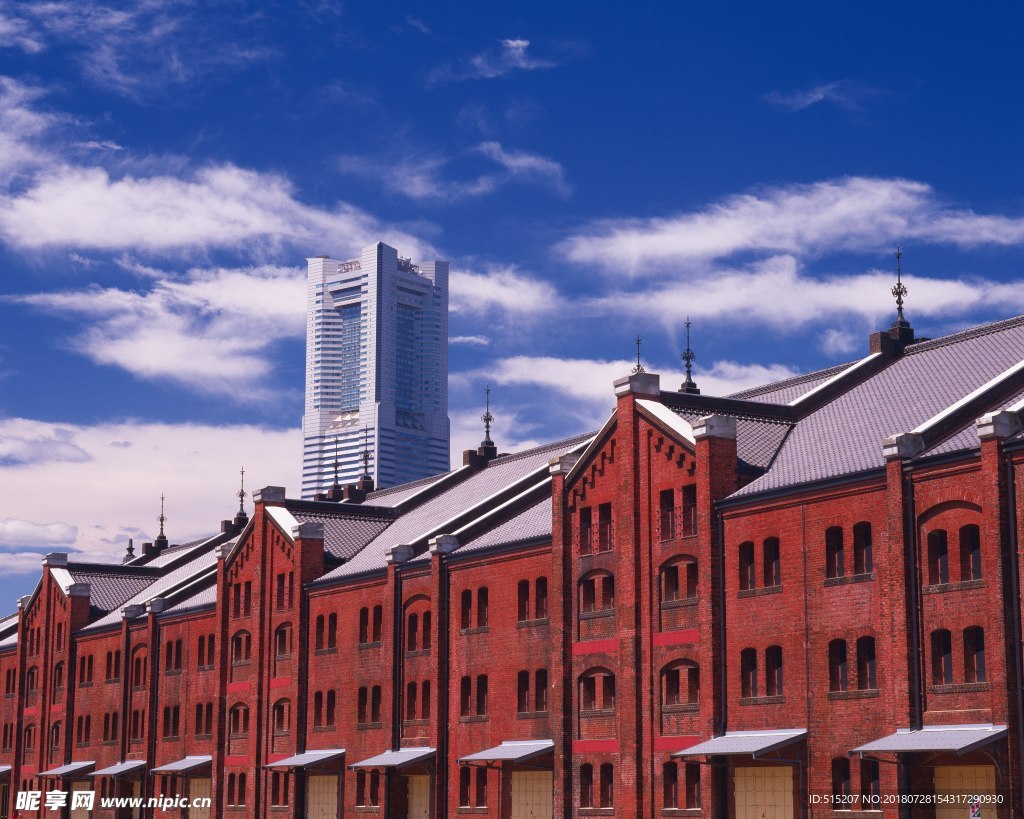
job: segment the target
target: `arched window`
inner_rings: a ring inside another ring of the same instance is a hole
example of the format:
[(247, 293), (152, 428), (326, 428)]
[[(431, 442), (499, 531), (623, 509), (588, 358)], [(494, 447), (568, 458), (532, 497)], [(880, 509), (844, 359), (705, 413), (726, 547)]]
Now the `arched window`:
[(782, 696), (784, 692), (783, 685), (783, 658), (781, 646), (775, 645), (768, 647), (766, 651), (766, 696)]
[(615, 677), (610, 670), (602, 668), (596, 668), (584, 672), (579, 679), (579, 712), (605, 711), (610, 712), (614, 711), (616, 694)]
[(489, 592), (487, 587), (482, 587), (477, 590), (477, 602), (476, 625), (477, 629), (489, 626)]
[(539, 577), (535, 583), (535, 602), (534, 619), (539, 620), (543, 620), (548, 618), (548, 582), (546, 577)]
[(843, 534), (842, 527), (834, 526), (828, 528), (825, 533), (826, 555), (826, 575), (830, 578), (836, 578), (845, 576), (845, 568)]
[(530, 688), (531, 676), (529, 670), (520, 670), (517, 675), (517, 713), (526, 713), (530, 711)]
[(381, 605), (376, 605), (373, 610), (372, 631), (372, 640), (375, 644), (381, 642), (382, 638), (382, 632), (383, 610)]
[(930, 531), (927, 536), (928, 552), (928, 579), (929, 585), (945, 584), (949, 582), (947, 532), (942, 529)]
[(741, 681), (741, 696), (745, 698), (754, 698), (758, 696), (757, 654), (755, 648), (746, 648), (741, 651), (740, 663)]
[(335, 650), (337, 646), (337, 627), (338, 619), (336, 613), (331, 613), (328, 617), (327, 642), (327, 650)]
[(858, 575), (871, 573), (873, 569), (872, 544), (872, 530), (870, 522), (858, 522), (853, 526), (854, 550), (854, 573)]
[(667, 762), (663, 764), (662, 776), (663, 794), (663, 810), (674, 810), (680, 807), (679, 801), (678, 784), (678, 765), (674, 762)]
[(764, 586), (767, 588), (781, 586), (781, 565), (780, 544), (778, 538), (773, 537), (765, 540), (763, 544), (763, 574)]
[[(325, 619), (323, 615), (318, 615), (315, 620), (315, 650), (318, 651), (324, 650), (325, 646)], [(359, 643), (367, 642), (364, 638), (363, 619), (363, 613), (368, 611), (364, 608), (360, 613), (360, 636)]]
[(980, 530), (977, 525), (971, 524), (960, 527), (959, 534), (961, 581), (980, 580), (982, 576)]
[(951, 633), (946, 629), (939, 629), (931, 632), (931, 651), (932, 679), (933, 685), (949, 685), (953, 683)]
[(275, 656), (279, 659), (285, 659), (290, 658), (292, 650), (292, 629), (291, 625), (286, 623), (279, 626), (275, 632)]
[(600, 766), (600, 782), (599, 803), (601, 808), (612, 808), (614, 803), (613, 780), (613, 767), (611, 763), (605, 763)]
[(682, 705), (697, 704), (699, 700), (700, 680), (699, 665), (689, 660), (680, 660), (664, 667), (661, 672), (662, 704), (669, 707)]
[(416, 714), (418, 687), (416, 681), (409, 681), (406, 687), (406, 711), (405, 720), (411, 721), (416, 719)]
[(740, 590), (748, 590), (756, 587), (755, 563), (755, 557), (754, 544), (748, 541), (740, 544), (738, 548), (739, 586)]
[(857, 674), (858, 690), (873, 690), (877, 688), (876, 673), (875, 642), (874, 636), (859, 637), (856, 644), (857, 660)]
[(230, 709), (228, 717), (228, 754), (237, 755), (245, 753), (246, 749), (249, 730), (249, 709), (244, 703), (238, 703)]
[(614, 576), (609, 572), (601, 570), (590, 573), (580, 580), (578, 593), (580, 613), (584, 615), (602, 613), (609, 613), (613, 610), (615, 593)]
[(132, 673), (132, 688), (141, 688), (146, 687), (148, 683), (147, 672), (148, 661), (146, 650), (140, 647), (136, 649), (132, 657), (132, 663), (131, 667)]
[(419, 624), (419, 618), (417, 613), (410, 613), (407, 619), (407, 651), (412, 652), (418, 650)]
[(430, 651), (432, 643), (432, 616), (430, 611), (425, 611), (422, 616), (422, 636), (421, 643), (423, 651)]
[(546, 669), (540, 669), (535, 672), (534, 711), (540, 713), (547, 712), (548, 708), (547, 690), (548, 686), (548, 673)]
[[(365, 644), (369, 642), (370, 628), (370, 613), (369, 608), (365, 607), (360, 609), (359, 618), (359, 634), (358, 638), (360, 644)], [(318, 619), (318, 645), (323, 642), (323, 622), (322, 617)]]
[(580, 808), (590, 808), (594, 806), (593, 797), (593, 767), (589, 764), (585, 764), (580, 767), (579, 783), (580, 781), (580, 789), (579, 804)]
[(660, 572), (659, 585), (662, 605), (670, 604), (686, 599), (694, 599), (697, 595), (698, 572), (696, 559), (688, 556), (680, 556), (666, 562), (661, 568)]
[(530, 580), (519, 580), (517, 587), (517, 622), (525, 622), (530, 620)]
[(844, 691), (848, 690), (847, 643), (842, 639), (833, 639), (828, 645), (829, 676), (830, 692)]
[(287, 735), (290, 731), (290, 701), (286, 699), (282, 699), (275, 703), (272, 710), (273, 730), (276, 735)]
[(963, 633), (964, 649), (965, 682), (970, 683), (980, 683), (987, 681), (985, 661), (985, 645), (984, 630), (979, 626), (973, 626), (965, 629)]
[(231, 646), (231, 660), (232, 664), (248, 663), (251, 658), (251, 637), (248, 631), (239, 631), (232, 637)]
[[(325, 725), (332, 728), (336, 723), (336, 691), (332, 689), (327, 692), (326, 702)], [(379, 692), (379, 687), (374, 690)]]
[(206, 658), (206, 639), (205, 635), (201, 635), (198, 639), (197, 664), (197, 670), (203, 670)]

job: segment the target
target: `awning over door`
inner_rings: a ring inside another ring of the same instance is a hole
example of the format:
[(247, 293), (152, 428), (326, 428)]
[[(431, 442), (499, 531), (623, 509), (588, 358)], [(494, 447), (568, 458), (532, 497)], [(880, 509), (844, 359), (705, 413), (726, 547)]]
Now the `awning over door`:
[(423, 762), (433, 757), (436, 749), (427, 747), (415, 747), (413, 748), (403, 748), (396, 751), (388, 751), (349, 766), (354, 769), (363, 768), (399, 768), (416, 763)]
[(212, 764), (212, 756), (206, 755), (198, 755), (196, 756), (188, 756), (182, 759), (154, 768), (150, 773), (171, 774), (196, 775), (206, 772), (206, 768)]
[(0, 765), (0, 780), (9, 778), (11, 773), (12, 767), (11, 765)]
[(143, 760), (128, 760), (94, 772), (90, 774), (91, 777), (108, 776), (115, 778), (121, 778), (141, 774), (147, 763)]
[(511, 741), (503, 742), (498, 746), (463, 757), (458, 760), (459, 764), (478, 762), (502, 762), (506, 761), (520, 763), (529, 761), (552, 751), (555, 743), (551, 740), (531, 740), (529, 741)]
[(671, 755), (675, 757), (710, 756), (723, 755), (748, 755), (759, 758), (766, 754), (807, 738), (807, 729), (799, 729), (781, 729), (754, 731), (742, 731), (728, 732), (723, 735), (687, 748)]
[(952, 726), (926, 726), (919, 730), (899, 729), (894, 733), (853, 749), (850, 753), (903, 753), (926, 752), (953, 752), (960, 756), (1007, 736), (1008, 730), (1006, 725), (975, 724)]
[(62, 766), (42, 772), (37, 776), (51, 778), (70, 778), (77, 774), (84, 774), (95, 766), (95, 761), (80, 761), (78, 762), (72, 762)]
[(265, 769), (300, 769), (315, 766), (342, 757), (346, 754), (346, 749), (328, 749), (326, 750), (308, 751), (265, 765)]

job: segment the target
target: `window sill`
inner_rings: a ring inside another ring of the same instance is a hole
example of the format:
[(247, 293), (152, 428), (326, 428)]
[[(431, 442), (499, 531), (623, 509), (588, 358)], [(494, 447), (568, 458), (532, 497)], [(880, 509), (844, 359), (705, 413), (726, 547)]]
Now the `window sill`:
[(114, 740), (104, 740), (102, 743), (103, 746), (114, 746), (118, 744), (118, 740), (116, 739), (112, 739)]
[(692, 597), (688, 597), (663, 601), (660, 605), (662, 610), (666, 610), (693, 607), (697, 605), (698, 601), (697, 595)]
[(614, 815), (616, 809), (612, 808), (582, 808), (578, 808), (578, 814), (584, 816), (607, 815)]
[(669, 714), (680, 713), (697, 713), (699, 710), (699, 703), (693, 702), (695, 703), (686, 703), (666, 704), (662, 706), (663, 713)]
[(742, 589), (737, 592), (737, 598), (749, 598), (782, 593), (784, 589), (782, 585), (765, 587), (757, 587), (749, 589)]
[[(315, 734), (316, 733), (332, 732), (336, 730), (336, 725), (324, 725), (322, 726), (314, 726), (313, 730)], [(362, 725), (357, 727), (363, 727)]]
[(402, 722), (403, 727), (416, 727), (425, 726), (430, 724), (430, 719), (407, 719)]
[(194, 739), (199, 740), (207, 740), (212, 739), (212, 733), (206, 732), (208, 733), (198, 733), (194, 735)]
[(485, 814), (489, 813), (489, 808), (486, 806), (459, 806), (457, 810), (458, 814), (462, 815), (475, 814)]
[(581, 612), (579, 616), (580, 620), (592, 620), (612, 617), (614, 613), (614, 609), (600, 609), (602, 610), (587, 611)]
[(828, 699), (833, 701), (865, 699), (878, 697), (880, 693), (879, 689), (876, 688), (872, 689), (857, 689), (833, 691), (828, 692)]
[(209, 664), (207, 665), (201, 665), (197, 666), (197, 671), (201, 672), (205, 671), (209, 671), (214, 669), (214, 665)]
[(365, 730), (380, 729), (382, 726), (382, 722), (378, 721), (374, 722), (362, 723), (357, 723), (357, 730)]
[(430, 656), (431, 652), (430, 647), (425, 649), (420, 649), (408, 651), (405, 652), (405, 656), (409, 657)]
[(874, 571), (871, 572), (826, 578), (824, 582), (825, 587), (843, 586), (858, 583), (869, 582), (875, 580)]
[(532, 620), (523, 620), (517, 621), (517, 628), (528, 628), (549, 625), (549, 618), (546, 617)]
[(516, 718), (520, 720), (541, 719), (548, 717), (549, 713), (548, 711), (537, 711), (533, 712), (517, 712)]
[(379, 805), (375, 806), (371, 805), (354, 805), (354, 811), (358, 813), (368, 813), (379, 814), (381, 810)]
[(87, 688), (92, 687), (93, 683), (90, 681), (84, 681), (78, 683), (78, 687), (81, 688)]
[(180, 736), (165, 736), (160, 739), (165, 742), (176, 742), (180, 741)]
[(591, 551), (587, 551), (585, 552), (581, 550), (580, 557), (585, 559), (598, 557), (610, 554), (615, 550), (609, 546), (608, 548), (598, 549)]
[(780, 704), (785, 703), (785, 697), (781, 695), (772, 695), (770, 696), (746, 697), (740, 697), (739, 704), (744, 706), (751, 705), (763, 705)]
[(489, 720), (489, 715), (473, 715), (469, 716), (460, 716), (459, 719), (460, 723), (465, 723), (484, 722)]
[(614, 708), (609, 709), (598, 709), (580, 710), (579, 714), (580, 718), (597, 718), (601, 717), (614, 716), (616, 712)]
[[(337, 653), (337, 647), (329, 647), (325, 648), (315, 649), (315, 655), (320, 656)], [(370, 644), (360, 644), (360, 647), (362, 647)]]
[(489, 633), (489, 626), (476, 626), (478, 627), (464, 628), (460, 629), (460, 634), (465, 635), (470, 635), (484, 633)]
[(663, 808), (661, 814), (664, 816), (700, 816), (702, 812), (700, 807), (696, 808)]
[(936, 594), (957, 591), (961, 591), (982, 588), (986, 585), (984, 579), (973, 579), (975, 580), (926, 585), (923, 589), (924, 594)]
[(967, 693), (990, 691), (990, 684), (987, 682), (976, 682), (974, 683), (946, 684), (940, 685), (930, 685), (927, 690), (932, 694), (944, 694)]
[(358, 644), (358, 649), (362, 650), (382, 647), (382, 641), (380, 640), (370, 642)]
[(104, 681), (106, 685), (111, 685), (120, 683), (120, 678), (109, 678)]

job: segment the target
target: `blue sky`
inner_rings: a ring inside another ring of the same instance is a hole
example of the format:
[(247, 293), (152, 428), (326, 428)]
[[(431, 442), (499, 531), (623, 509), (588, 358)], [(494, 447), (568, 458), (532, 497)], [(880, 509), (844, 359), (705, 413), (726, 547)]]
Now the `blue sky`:
[(122, 554), (127, 538), (151, 538), (164, 491), (172, 541), (202, 534), (233, 513), (238, 468), (244, 463), (250, 485), (298, 485), (302, 402), (304, 258), (321, 253), (344, 259), (380, 238), (415, 258), (451, 260), (451, 385), (453, 451), (477, 444), (483, 386), (493, 385), (496, 442), (508, 450), (597, 426), (611, 407), (610, 380), (627, 370), (638, 330), (646, 367), (677, 383), (683, 319), (693, 317), (697, 383), (708, 393), (720, 393), (859, 357), (870, 333), (892, 321), (893, 247), (903, 244), (910, 321), (927, 336), (1024, 311), (1020, 267), (1024, 234), (1019, 6), (1001, 2), (969, 9), (951, 4), (567, 3), (460, 4), (139, 0), (119, 2), (0, 2), (0, 594), (30, 592), (42, 552)]

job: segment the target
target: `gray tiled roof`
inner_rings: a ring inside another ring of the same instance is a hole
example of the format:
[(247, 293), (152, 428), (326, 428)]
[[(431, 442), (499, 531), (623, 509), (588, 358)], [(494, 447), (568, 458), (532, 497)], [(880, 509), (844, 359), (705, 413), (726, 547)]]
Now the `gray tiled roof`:
[(586, 443), (593, 435), (587, 434), (556, 442), (519, 453), (503, 456), (491, 462), (486, 468), (445, 490), (400, 517), (346, 563), (324, 576), (324, 581), (385, 569), (385, 558), (396, 545), (413, 543), (428, 535), (436, 533), (436, 529), (457, 516), (461, 515), (491, 496), (506, 489), (530, 476), (545, 476), (549, 460), (556, 455)]
[[(934, 455), (947, 454), (956, 452), (976, 450), (980, 449), (980, 442), (977, 435), (975, 423), (972, 421), (950, 436), (923, 453), (919, 458), (929, 457)], [(1007, 408), (1024, 400), (1024, 389), (1009, 399), (996, 402), (985, 411), (990, 412)]]
[(452, 472), (446, 472), (420, 479), (393, 487), (382, 489), (369, 493), (366, 498), (365, 503), (370, 505), (392, 507), (397, 506), (423, 489), (447, 477)]
[(216, 585), (212, 585), (187, 597), (174, 605), (169, 607), (163, 612), (162, 616), (175, 615), (216, 605), (217, 593)]
[(188, 553), (196, 550), (204, 544), (208, 542), (213, 536), (208, 536), (183, 544), (174, 544), (170, 546), (154, 558), (143, 565), (151, 567), (156, 567), (161, 568), (175, 561), (186, 557)]
[(535, 540), (542, 538), (550, 538), (552, 529), (551, 498), (547, 497), (521, 511), (506, 521), (461, 545), (457, 552), (459, 554), (494, 547)]
[(848, 362), (780, 381), (742, 391), (726, 396), (732, 398), (767, 403), (787, 404), (807, 393), (827, 380), (852, 366), (855, 362)]
[(1024, 316), (907, 347), (903, 356), (798, 422), (784, 442), (768, 472), (733, 495), (740, 496), (881, 468), (884, 464), (881, 448), (885, 437), (912, 430), (1024, 359)]
[(392, 519), (381, 517), (371, 517), (344, 513), (344, 505), (337, 510), (311, 511), (303, 509), (289, 509), (298, 522), (318, 522), (323, 524), (325, 549), (336, 558), (347, 560), (390, 525)]
[[(737, 416), (737, 454), (740, 460), (749, 465), (764, 469), (769, 466), (792, 427), (791, 423), (771, 419)], [(669, 406), (670, 409), (692, 425), (696, 423), (705, 413)]]
[(83, 568), (81, 563), (69, 572), (76, 583), (88, 583), (90, 587), (90, 605), (102, 611), (109, 612), (151, 585), (156, 581), (157, 577), (151, 574), (137, 574), (130, 571), (104, 571), (100, 568), (96, 570)]

